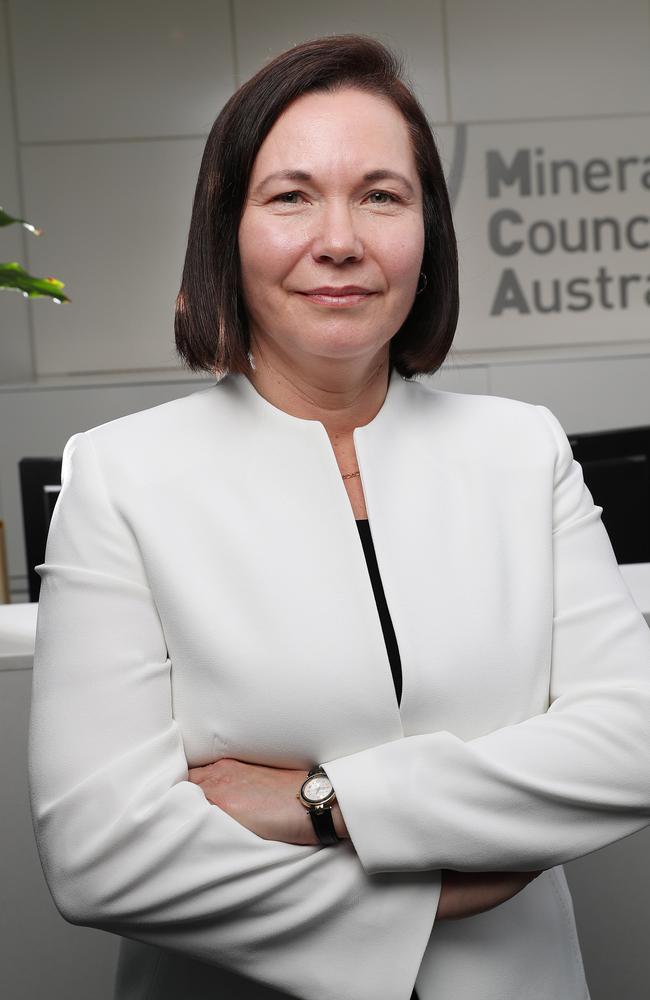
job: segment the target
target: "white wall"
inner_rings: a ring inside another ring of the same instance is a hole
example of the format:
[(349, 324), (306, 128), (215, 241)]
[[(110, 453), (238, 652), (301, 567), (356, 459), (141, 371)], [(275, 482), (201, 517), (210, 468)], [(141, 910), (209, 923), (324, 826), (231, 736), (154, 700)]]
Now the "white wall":
[[(650, 3), (646, 0), (477, 0), (333, 0), (323, 5), (255, 0), (121, 0), (0, 0), (0, 205), (45, 229), (39, 240), (15, 226), (0, 232), (0, 259), (21, 261), (33, 274), (60, 276), (72, 301), (64, 307), (7, 292), (0, 297), (0, 512), (7, 519), (10, 572), (15, 599), (24, 599), (25, 568), (18, 505), (16, 458), (26, 454), (58, 454), (73, 431), (192, 390), (195, 381), (178, 366), (173, 347), (173, 306), (179, 283), (196, 176), (206, 135), (225, 100), (267, 57), (309, 37), (348, 30), (375, 34), (405, 55), (413, 82), (441, 139), (466, 122), (470, 143), (482, 128), (540, 122), (600, 123), (605, 138), (616, 120), (638, 116), (639, 144), (650, 152)], [(510, 339), (508, 349), (463, 350), (460, 337), (435, 384), (464, 391), (511, 396), (550, 405), (569, 432), (650, 423), (650, 314), (641, 310), (634, 336), (620, 336), (621, 313), (611, 312), (608, 337), (547, 346)], [(650, 971), (644, 940), (634, 928), (647, 926), (648, 871), (644, 853), (647, 837), (641, 835), (569, 866), (593, 1000), (640, 1000)], [(458, 237), (462, 247), (473, 237), (464, 216)], [(41, 956), (52, 977), (49, 996), (56, 997), (54, 966)]]
[[(650, 0), (503, 0), (487, 4), (479, 0), (359, 0), (354, 4), (337, 0), (324, 5), (254, 0), (146, 0), (88, 4), (82, 0), (0, 0), (0, 204), (44, 228), (40, 239), (15, 226), (0, 231), (0, 258), (21, 260), (32, 273), (63, 278), (71, 303), (61, 306), (7, 292), (0, 297), (0, 386), (97, 384), (98, 411), (107, 420), (100, 379), (188, 378), (174, 355), (173, 318), (199, 161), (209, 129), (228, 95), (270, 56), (311, 36), (344, 31), (371, 32), (401, 53), (438, 137), (448, 177), (453, 166), (448, 146), (462, 125), (471, 152), (491, 133), (557, 129), (563, 135), (602, 128), (603, 147), (617, 127), (637, 122), (640, 151), (650, 138)], [(530, 337), (526, 324), (509, 315), (507, 334), (480, 347), (484, 326), (474, 299), (483, 257), (474, 258), (481, 172), (468, 155), (456, 216), (461, 260), (461, 316), (457, 338), (435, 383), (462, 391), (493, 393), (547, 404), (571, 433), (650, 423), (650, 306), (575, 314), (575, 338), (566, 322), (558, 339), (556, 317), (548, 316), (549, 337)], [(23, 599), (26, 573), (18, 505), (11, 397), (4, 397), (0, 448), (0, 514), (6, 521), (10, 579), (15, 599)], [(60, 454), (70, 429), (54, 405), (46, 429), (34, 421), (29, 454)], [(617, 201), (605, 195), (598, 204), (615, 212)]]
[[(0, 383), (54, 375), (178, 370), (172, 337), (173, 305), (179, 283), (194, 186), (205, 138), (226, 97), (271, 55), (310, 36), (347, 30), (373, 33), (400, 51), (429, 116), (441, 138), (458, 123), (468, 123), (469, 141), (489, 126), (569, 121), (575, 130), (597, 119), (606, 137), (617, 120), (637, 116), (641, 148), (650, 136), (650, 5), (647, 0), (517, 0), (428, 0), (359, 0), (354, 4), (337, 0), (324, 5), (254, 0), (147, 0), (89, 4), (78, 0), (0, 0), (0, 123), (3, 139), (0, 156), (1, 201), (45, 229), (39, 240), (16, 228), (3, 231), (1, 247), (38, 274), (62, 276), (72, 303), (60, 308), (45, 300), (25, 301), (14, 292), (3, 296)], [(560, 419), (574, 415), (576, 398), (588, 403), (593, 365), (584, 373), (572, 360), (592, 359), (620, 403), (605, 416), (592, 406), (585, 420), (594, 429), (610, 421), (639, 423), (650, 418), (648, 397), (626, 382), (638, 371), (639, 358), (650, 357), (650, 312), (640, 311), (636, 337), (617, 337), (620, 313), (597, 318), (611, 323), (610, 341), (530, 347), (524, 334), (508, 338), (509, 349), (476, 351), (476, 339), (459, 337), (447, 365), (480, 367), (483, 391), (554, 403)], [(571, 392), (552, 395), (555, 374), (569, 371)], [(469, 239), (468, 222), (459, 218), (459, 244)], [(468, 275), (464, 298), (472, 298)]]

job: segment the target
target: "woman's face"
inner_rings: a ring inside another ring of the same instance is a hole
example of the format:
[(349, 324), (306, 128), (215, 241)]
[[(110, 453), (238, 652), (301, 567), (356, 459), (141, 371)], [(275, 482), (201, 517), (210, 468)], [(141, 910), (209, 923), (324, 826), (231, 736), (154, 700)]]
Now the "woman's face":
[[(287, 363), (302, 360), (308, 367), (317, 357), (343, 360), (355, 358), (371, 361), (402, 325), (411, 308), (417, 288), (424, 248), (424, 232), (421, 187), (405, 119), (389, 100), (350, 87), (333, 94), (309, 93), (294, 101), (277, 120), (261, 147), (254, 163), (239, 230), (242, 289), (252, 337)], [(306, 294), (321, 287), (339, 289), (359, 285), (366, 293), (333, 299)]]

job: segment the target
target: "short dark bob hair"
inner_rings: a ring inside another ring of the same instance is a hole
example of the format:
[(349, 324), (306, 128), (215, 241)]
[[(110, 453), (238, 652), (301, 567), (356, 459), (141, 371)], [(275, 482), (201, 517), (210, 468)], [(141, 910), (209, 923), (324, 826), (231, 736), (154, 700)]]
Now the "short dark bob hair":
[(415, 297), (409, 315), (389, 343), (389, 362), (404, 377), (433, 373), (441, 366), (451, 346), (458, 319), (458, 267), (457, 246), (447, 188), (436, 145), (425, 113), (410, 86), (405, 83), (401, 58), (372, 37), (353, 34), (326, 36), (296, 45), (267, 63), (229, 98), (213, 124), (203, 154), (195, 192), (180, 290), (177, 297), (174, 322), (176, 349), (188, 369), (221, 374), (250, 371), (248, 322), (241, 293), (238, 232), (255, 157), (273, 124), (293, 100), (309, 92), (334, 92), (348, 85), (392, 100), (406, 120), (422, 187), (425, 240), (422, 269), (427, 278), (425, 289)]

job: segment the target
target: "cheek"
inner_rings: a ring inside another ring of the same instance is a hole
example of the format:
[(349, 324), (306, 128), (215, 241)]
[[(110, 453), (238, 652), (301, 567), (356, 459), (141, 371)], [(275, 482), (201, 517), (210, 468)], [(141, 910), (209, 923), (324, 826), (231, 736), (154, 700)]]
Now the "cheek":
[(423, 223), (418, 221), (410, 219), (408, 224), (378, 233), (375, 245), (377, 257), (387, 278), (396, 286), (404, 285), (408, 286), (417, 280), (421, 267), (425, 241)]
[(303, 227), (299, 225), (277, 226), (262, 218), (251, 217), (242, 221), (239, 232), (239, 247), (242, 271), (264, 276), (267, 281), (281, 275), (287, 271), (303, 253), (308, 239)]
[(384, 272), (393, 284), (397, 286), (410, 285), (419, 276), (424, 248), (424, 243), (410, 241), (396, 242), (385, 248), (382, 258)]

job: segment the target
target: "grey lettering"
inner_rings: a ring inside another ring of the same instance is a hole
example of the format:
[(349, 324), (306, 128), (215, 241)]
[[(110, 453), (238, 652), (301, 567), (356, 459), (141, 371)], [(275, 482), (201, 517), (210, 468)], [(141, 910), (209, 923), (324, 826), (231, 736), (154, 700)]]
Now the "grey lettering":
[(541, 288), (541, 283), (538, 279), (533, 281), (533, 297), (536, 310), (542, 313), (557, 312), (561, 312), (561, 302), (560, 283), (558, 279), (553, 279), (552, 284), (553, 297), (550, 305), (546, 306), (542, 303)]
[(509, 167), (505, 162), (499, 150), (487, 150), (486, 155), (486, 166), (487, 188), (488, 197), (495, 198), (501, 196), (501, 185), (517, 185), (519, 196), (530, 196), (532, 191), (531, 174), (531, 159), (529, 150), (521, 149), (516, 154)]
[[(556, 242), (555, 233), (551, 223), (543, 220), (539, 220), (529, 227), (528, 235), (530, 248), (534, 253), (541, 254), (545, 254), (550, 252), (555, 248)], [(537, 237), (541, 233), (541, 239)]]
[(570, 176), (571, 190), (574, 194), (579, 192), (579, 173), (578, 166), (574, 160), (565, 160), (551, 161), (551, 188), (554, 195), (560, 193), (560, 170), (568, 168)]
[(577, 220), (579, 232), (579, 242), (576, 244), (570, 244), (568, 236), (568, 231), (569, 221), (565, 219), (561, 219), (559, 223), (560, 243), (563, 249), (567, 252), (586, 252), (588, 248), (587, 231), (587, 219), (581, 218)]
[(618, 189), (621, 191), (627, 191), (626, 180), (626, 168), (628, 164), (637, 163), (639, 162), (639, 157), (635, 156), (631, 157), (621, 157), (617, 159), (618, 181)]
[(503, 270), (498, 286), (490, 313), (490, 315), (501, 315), (506, 309), (513, 309), (521, 314), (527, 314), (531, 312), (514, 270), (509, 268)]
[(633, 227), (638, 223), (646, 226), (650, 222), (650, 218), (646, 216), (634, 216), (628, 222), (626, 228), (626, 240), (633, 248), (638, 250), (650, 248), (650, 240), (636, 242), (633, 233)]
[(523, 245), (523, 239), (513, 240), (509, 243), (504, 242), (501, 235), (501, 225), (506, 222), (519, 223), (523, 222), (522, 216), (516, 211), (512, 209), (503, 209), (493, 214), (490, 219), (488, 229), (488, 234), (489, 244), (492, 250), (496, 253), (503, 256), (510, 256), (519, 252)]
[(598, 252), (602, 251), (601, 230), (605, 227), (609, 226), (612, 231), (612, 249), (621, 250), (621, 242), (620, 225), (618, 219), (610, 217), (593, 218), (593, 236), (594, 250)]
[(627, 291), (628, 285), (634, 282), (639, 282), (642, 280), (640, 275), (619, 275), (620, 303), (622, 308), (628, 308), (628, 298)]
[(584, 167), (584, 182), (587, 189), (593, 192), (599, 193), (610, 189), (610, 184), (608, 183), (603, 186), (598, 186), (595, 182), (600, 178), (611, 179), (611, 167), (604, 159), (598, 158), (588, 160)]
[(546, 193), (544, 169), (544, 163), (541, 157), (543, 156), (544, 150), (539, 148), (534, 151), (540, 158), (535, 165), (535, 169), (537, 188), (536, 194), (543, 197)]
[(607, 293), (607, 284), (612, 282), (612, 276), (608, 274), (605, 267), (601, 266), (598, 270), (596, 281), (599, 289), (600, 297), (600, 305), (606, 309), (613, 309), (614, 307), (612, 303), (607, 298), (606, 291)]
[[(650, 190), (650, 170), (646, 170), (641, 176), (641, 183), (643, 187)], [(650, 165), (650, 157), (647, 157), (642, 160), (643, 164), (647, 164)]]
[[(585, 311), (592, 307), (593, 303), (593, 298), (591, 294), (588, 290), (589, 284), (589, 278), (575, 278), (569, 281), (567, 285), (567, 291), (569, 296), (581, 298), (582, 296), (583, 305), (573, 305), (570, 303), (567, 304), (567, 309), (571, 311)], [(585, 291), (579, 286), (586, 286)]]

